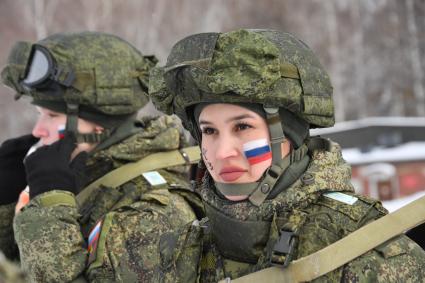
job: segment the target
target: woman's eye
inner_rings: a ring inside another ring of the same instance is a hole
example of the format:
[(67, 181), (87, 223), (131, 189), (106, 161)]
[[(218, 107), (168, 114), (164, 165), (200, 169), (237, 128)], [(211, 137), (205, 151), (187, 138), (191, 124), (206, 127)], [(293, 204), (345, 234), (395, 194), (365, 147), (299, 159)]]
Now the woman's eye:
[(202, 133), (203, 134), (207, 135), (211, 135), (215, 133), (216, 132), (214, 128), (206, 127), (201, 129)]
[(48, 113), (48, 117), (51, 118), (55, 118), (59, 116), (60, 115), (50, 113), (49, 115)]
[(252, 126), (248, 124), (244, 123), (238, 123), (236, 126), (236, 131), (246, 130), (247, 129), (252, 128)]

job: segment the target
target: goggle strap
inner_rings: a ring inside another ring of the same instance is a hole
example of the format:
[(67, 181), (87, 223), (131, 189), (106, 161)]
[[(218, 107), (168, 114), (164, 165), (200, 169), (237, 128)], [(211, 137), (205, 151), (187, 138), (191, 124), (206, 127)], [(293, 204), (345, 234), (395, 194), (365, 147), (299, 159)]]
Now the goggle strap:
[(75, 72), (71, 69), (67, 67), (58, 67), (55, 71), (55, 72), (52, 79), (57, 82), (66, 87), (71, 87), (74, 82), (76, 78)]

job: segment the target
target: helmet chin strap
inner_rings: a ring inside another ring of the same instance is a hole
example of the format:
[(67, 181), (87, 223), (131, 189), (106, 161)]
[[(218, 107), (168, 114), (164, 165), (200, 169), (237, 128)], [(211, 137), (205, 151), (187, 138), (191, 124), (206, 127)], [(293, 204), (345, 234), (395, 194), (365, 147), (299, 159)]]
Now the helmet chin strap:
[(79, 108), (78, 104), (74, 103), (67, 103), (67, 110), (66, 131), (74, 133), (75, 137), (76, 137), (77, 143), (99, 143), (103, 141), (111, 135), (111, 130), (105, 129), (100, 133), (87, 133), (83, 134), (78, 132), (78, 118)]
[(78, 104), (70, 103), (68, 103), (66, 104), (67, 108), (66, 125), (65, 130), (68, 132), (72, 132), (77, 138), (78, 134), (78, 118), (79, 108)]
[(233, 195), (249, 195), (249, 201), (254, 205), (259, 206), (262, 204), (273, 189), (277, 181), (282, 174), (291, 164), (291, 154), (282, 159), (282, 154), (281, 145), (286, 139), (283, 131), (281, 119), (279, 113), (279, 108), (274, 108), (264, 107), (267, 123), (269, 129), (271, 141), (272, 160), (272, 164), (265, 172), (262, 179), (258, 182), (247, 183), (243, 184), (215, 183), (218, 190), (224, 195), (232, 196)]
[(266, 115), (266, 119), (270, 134), (272, 157), (272, 164), (266, 171), (263, 177), (258, 186), (249, 197), (249, 201), (256, 206), (260, 206), (264, 201), (273, 189), (278, 179), (290, 164), (290, 157), (289, 155), (282, 159), (281, 145), (286, 139), (283, 131), (282, 124), (279, 113), (279, 108), (272, 108), (264, 107)]

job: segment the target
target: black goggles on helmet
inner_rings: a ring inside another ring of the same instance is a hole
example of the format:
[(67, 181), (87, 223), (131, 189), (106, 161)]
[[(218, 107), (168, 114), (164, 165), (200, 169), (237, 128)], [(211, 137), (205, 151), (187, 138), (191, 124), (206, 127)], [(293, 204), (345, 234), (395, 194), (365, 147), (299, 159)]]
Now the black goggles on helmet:
[(67, 87), (71, 86), (75, 78), (75, 73), (71, 70), (58, 66), (54, 58), (51, 54), (48, 49), (40, 45), (34, 44), (32, 48), (26, 68), (24, 77), (20, 83), (26, 90), (30, 91), (36, 89), (44, 88), (48, 87), (52, 83), (58, 83), (62, 85)]

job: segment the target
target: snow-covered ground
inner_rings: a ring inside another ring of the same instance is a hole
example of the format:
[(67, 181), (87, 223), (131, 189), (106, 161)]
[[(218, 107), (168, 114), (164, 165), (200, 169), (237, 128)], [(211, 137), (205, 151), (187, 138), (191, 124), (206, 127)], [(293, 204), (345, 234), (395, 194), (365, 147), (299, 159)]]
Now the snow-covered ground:
[(425, 195), (425, 190), (420, 192), (419, 192), (405, 197), (392, 200), (382, 202), (384, 207), (390, 211), (388, 212), (392, 212), (400, 208), (417, 199)]

